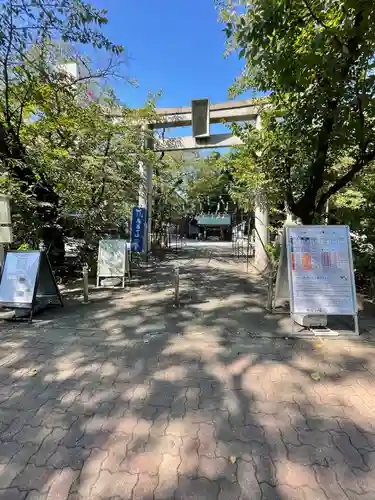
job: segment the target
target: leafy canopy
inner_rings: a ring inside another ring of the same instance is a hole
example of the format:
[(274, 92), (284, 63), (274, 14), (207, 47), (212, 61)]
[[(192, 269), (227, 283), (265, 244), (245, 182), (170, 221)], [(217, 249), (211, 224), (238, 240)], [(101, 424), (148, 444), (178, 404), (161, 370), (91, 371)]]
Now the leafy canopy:
[[(0, 6), (0, 179), (1, 189), (13, 195), (13, 213), (16, 239), (37, 244), (41, 239), (51, 251), (55, 248), (62, 254), (67, 227), (77, 226), (89, 242), (102, 231), (120, 224), (129, 214), (130, 207), (136, 201), (139, 182), (139, 161), (153, 161), (153, 152), (143, 150), (145, 137), (140, 124), (154, 115), (151, 103), (142, 110), (133, 111), (119, 105), (107, 82), (108, 78), (123, 76), (119, 66), (123, 46), (115, 44), (105, 37), (101, 28), (108, 22), (106, 11), (94, 7), (84, 0), (4, 0)], [(84, 45), (91, 45), (95, 57), (105, 54), (106, 64), (101, 66), (98, 59), (91, 61), (84, 54)], [(79, 71), (67, 73), (67, 65)]]
[[(244, 138), (247, 148), (252, 151), (250, 162), (255, 162), (262, 177), (279, 185), (280, 197), (286, 200), (292, 212), (306, 222), (311, 222), (323, 209), (327, 200), (346, 185), (375, 159), (374, 102), (375, 5), (372, 0), (353, 1), (349, 0), (255, 0), (250, 4), (246, 2), (221, 2), (221, 12), (230, 46), (238, 51), (245, 64), (243, 72), (230, 91), (235, 94), (250, 88), (268, 94), (266, 101), (261, 102), (263, 113), (263, 130), (258, 131), (250, 125), (235, 130)], [(345, 169), (337, 166), (345, 163)]]

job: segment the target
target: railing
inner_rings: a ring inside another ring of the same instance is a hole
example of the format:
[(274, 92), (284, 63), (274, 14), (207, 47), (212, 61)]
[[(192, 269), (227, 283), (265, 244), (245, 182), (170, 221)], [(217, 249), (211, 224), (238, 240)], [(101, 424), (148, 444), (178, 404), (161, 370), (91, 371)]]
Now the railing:
[(234, 256), (239, 257), (246, 257), (250, 258), (254, 257), (255, 253), (255, 247), (254, 243), (250, 241), (249, 242), (247, 238), (239, 238), (235, 240), (232, 240), (232, 252)]

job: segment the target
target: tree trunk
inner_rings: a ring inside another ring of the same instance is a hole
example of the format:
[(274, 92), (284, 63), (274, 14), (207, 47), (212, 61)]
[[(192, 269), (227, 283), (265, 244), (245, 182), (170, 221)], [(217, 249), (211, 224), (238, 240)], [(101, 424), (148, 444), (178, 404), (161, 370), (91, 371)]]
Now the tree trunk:
[(64, 232), (62, 227), (51, 220), (49, 225), (45, 225), (40, 228), (38, 232), (38, 236), (48, 256), (48, 258), (54, 271), (60, 276), (64, 275), (65, 255)]
[(306, 213), (308, 214), (302, 214), (302, 216), (298, 216), (297, 214), (293, 214), (300, 218), (303, 225), (312, 225), (314, 221), (314, 217), (312, 214)]
[(313, 201), (312, 199), (308, 204), (303, 198), (300, 203), (295, 203), (292, 207), (288, 203), (288, 208), (292, 214), (299, 218), (304, 225), (321, 224), (321, 219), (323, 214), (319, 211), (316, 210), (316, 202), (315, 197)]

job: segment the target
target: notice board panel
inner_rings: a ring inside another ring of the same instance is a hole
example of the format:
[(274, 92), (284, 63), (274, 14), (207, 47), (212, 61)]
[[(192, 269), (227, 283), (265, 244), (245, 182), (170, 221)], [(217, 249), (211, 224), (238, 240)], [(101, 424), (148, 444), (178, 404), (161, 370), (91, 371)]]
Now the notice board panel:
[(98, 276), (103, 277), (124, 277), (127, 270), (127, 240), (114, 239), (112, 240), (108, 239), (99, 241), (98, 266)]
[(0, 293), (0, 303), (14, 304), (20, 306), (30, 307), (32, 306), (37, 279), (40, 259), (40, 251), (29, 251), (27, 252), (8, 252), (6, 258), (1, 280)]
[(349, 226), (293, 226), (286, 228), (286, 235), (291, 312), (295, 314), (357, 315), (356, 295)]
[(50, 305), (59, 304), (63, 306), (62, 299), (47, 256), (43, 251), (9, 251), (6, 255), (0, 285), (0, 307), (6, 307), (16, 309), (29, 310), (31, 321), (33, 313), (41, 310)]

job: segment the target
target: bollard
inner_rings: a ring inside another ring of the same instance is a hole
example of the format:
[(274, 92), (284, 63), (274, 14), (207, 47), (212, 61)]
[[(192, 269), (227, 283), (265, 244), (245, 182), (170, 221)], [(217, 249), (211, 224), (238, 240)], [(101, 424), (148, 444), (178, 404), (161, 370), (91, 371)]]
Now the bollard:
[(180, 303), (179, 294), (179, 268), (180, 267), (176, 266), (174, 272), (174, 276), (175, 294), (175, 307), (179, 307)]
[(274, 285), (273, 281), (274, 281), (273, 265), (269, 262), (268, 277), (268, 290), (267, 305), (266, 309), (272, 312), (273, 310), (273, 293), (274, 293), (273, 289)]
[(83, 303), (86, 304), (89, 302), (89, 296), (88, 277), (88, 267), (86, 263), (83, 267)]

